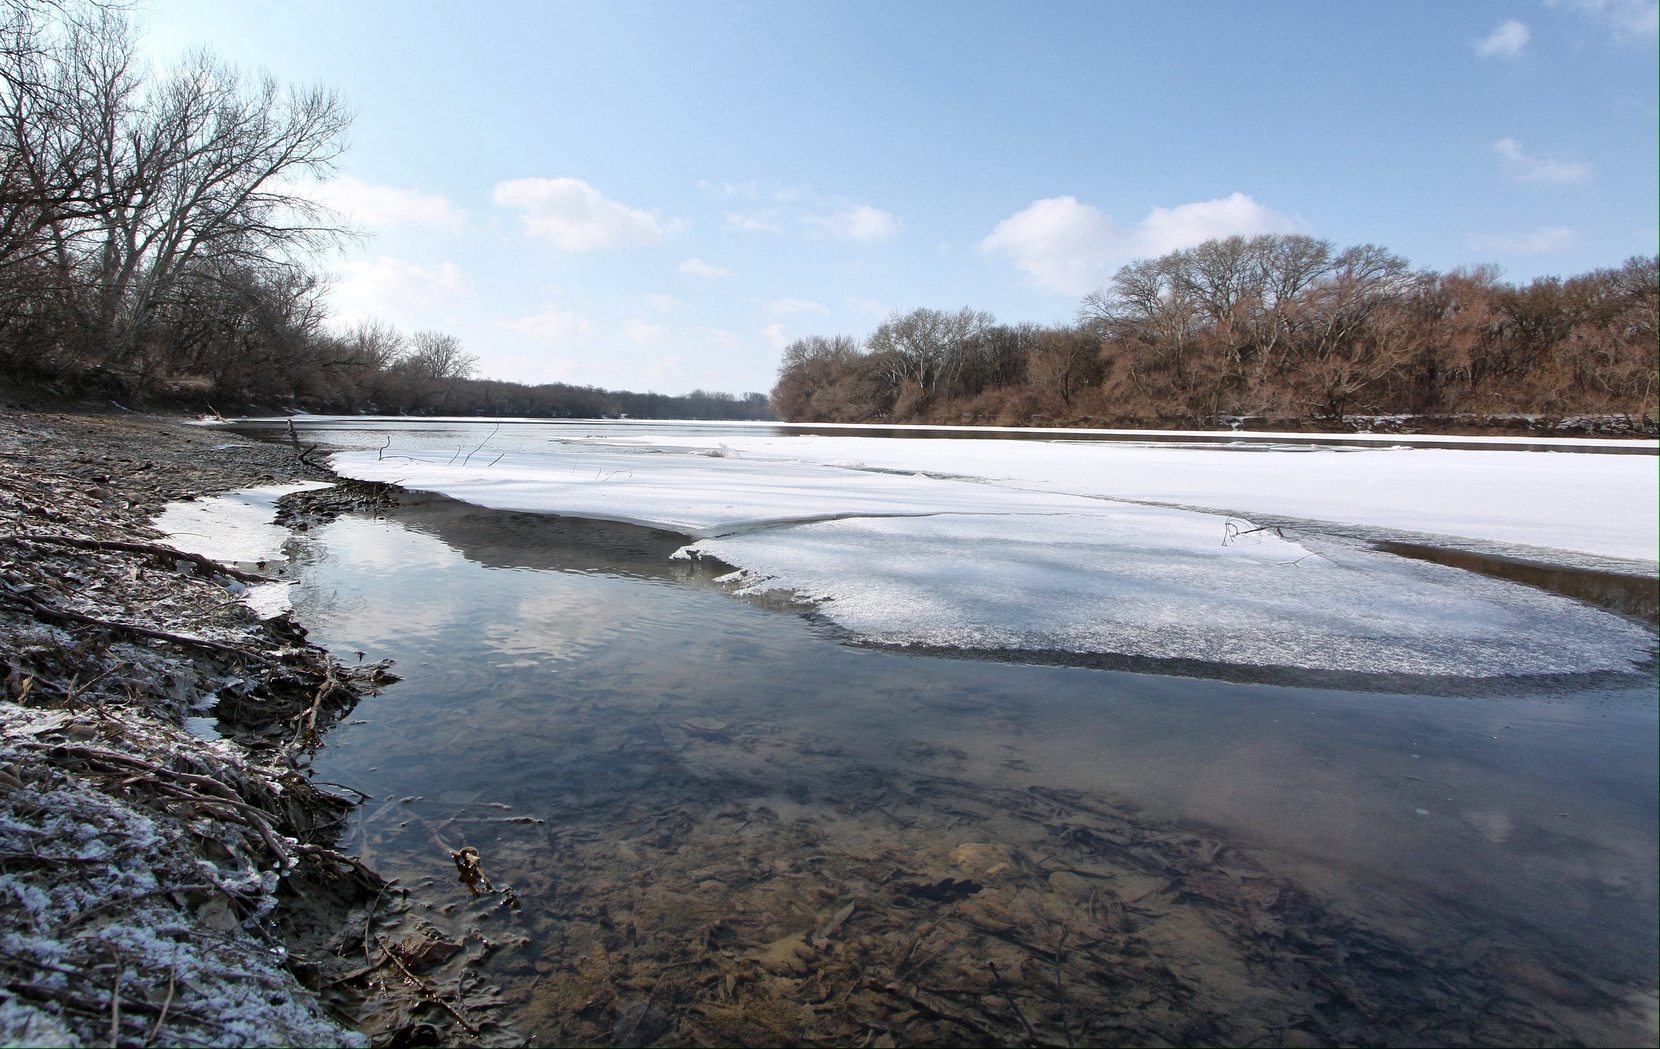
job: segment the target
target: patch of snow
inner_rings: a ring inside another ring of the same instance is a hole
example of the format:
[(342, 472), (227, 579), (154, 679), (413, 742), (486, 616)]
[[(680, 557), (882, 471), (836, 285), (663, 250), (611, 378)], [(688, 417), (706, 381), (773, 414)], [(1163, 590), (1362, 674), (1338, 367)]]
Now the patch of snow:
[[(150, 1012), (122, 1009), (121, 1044), (298, 1045), (367, 1045), (367, 1040), (328, 1021), (314, 999), (245, 926), (215, 931), (200, 923), (198, 908), (216, 905), (228, 915), (227, 896), (254, 905), (248, 921), (255, 922), (274, 902), (275, 877), (228, 839), (222, 839), (224, 858), (216, 863), (194, 857), (184, 842), (191, 836), (215, 837), (213, 825), (138, 805), (127, 796), (100, 792), (48, 765), (31, 742), (49, 743), (83, 723), (68, 711), (34, 709), (0, 703), (0, 762), (26, 782), (20, 787), (0, 787), (0, 853), (27, 860), (0, 873), (0, 907), (9, 917), (0, 930), (0, 947), (9, 965), (26, 965), (37, 994), (0, 997), (0, 1045), (83, 1045), (90, 1030), (103, 1045), (112, 1019), (87, 1017), (58, 1007), (52, 992), (83, 998), (108, 994), (112, 970), (120, 973), (120, 996), (127, 1003), (172, 1003), (165, 1023)], [(167, 726), (131, 717), (108, 745), (160, 752), (194, 743)]]
[[(275, 522), (277, 500), (290, 493), (329, 486), (324, 482), (298, 482), (259, 487), (169, 504), (151, 522), (168, 536), (168, 541), (179, 550), (200, 555), (231, 565), (257, 566), (263, 571), (277, 571), (287, 560), (283, 547), (292, 535)], [(273, 618), (289, 610), (288, 582), (275, 580), (248, 586), (232, 580), (227, 587), (261, 619)]]

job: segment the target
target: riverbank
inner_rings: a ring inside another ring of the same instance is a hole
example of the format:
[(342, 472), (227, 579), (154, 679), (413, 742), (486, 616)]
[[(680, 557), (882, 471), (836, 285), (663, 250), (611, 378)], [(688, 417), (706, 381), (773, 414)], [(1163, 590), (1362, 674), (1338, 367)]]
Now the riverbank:
[(126, 414), (59, 414), (5, 409), (0, 421), (0, 653), (5, 684), (0, 704), (0, 906), (9, 915), (0, 941), (0, 1043), (162, 1045), (367, 1044), (320, 996), (319, 956), (352, 916), (361, 935), (364, 908), (386, 887), (374, 874), (330, 847), (356, 796), (320, 790), (299, 772), (321, 732), (384, 679), (382, 667), (346, 668), (306, 641), (304, 631), (286, 616), (261, 621), (238, 600), (261, 576), (173, 550), (148, 522), (166, 503), (224, 490), (330, 477), (291, 448), (234, 442), (168, 418)]

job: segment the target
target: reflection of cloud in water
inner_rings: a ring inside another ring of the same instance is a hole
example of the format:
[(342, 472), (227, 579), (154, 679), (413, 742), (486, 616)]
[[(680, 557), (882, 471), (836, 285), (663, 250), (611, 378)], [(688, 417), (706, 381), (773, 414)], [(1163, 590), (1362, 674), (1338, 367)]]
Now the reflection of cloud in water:
[[(1487, 678), (1511, 675), (1623, 672), (1652, 654), (1651, 634), (1633, 624), (1530, 588), (1318, 538), (1289, 538), (1222, 515), (1092, 497), (1115, 491), (1114, 471), (1134, 450), (1003, 448), (1008, 442), (963, 441), (935, 462), (963, 473), (926, 475), (754, 457), (721, 447), (700, 455), (667, 448), (559, 447), (543, 452), (513, 451), (490, 463), (385, 461), (361, 452), (338, 455), (338, 467), (359, 477), (399, 480), (484, 506), (639, 522), (700, 538), (690, 549), (741, 568), (744, 592), (800, 594), (818, 602), (823, 615), (862, 639), (893, 645), (1321, 672)], [(1450, 453), (1397, 463), (1392, 477), (1420, 462), (1439, 483), (1441, 503), (1455, 502), (1448, 479), (1479, 461)], [(439, 532), (486, 565), (496, 553), (471, 524), (452, 515)], [(1248, 468), (1234, 455), (1225, 468), (1246, 478), (1287, 459), (1256, 456)], [(1472, 521), (1486, 489), (1455, 493)], [(639, 549), (638, 571), (658, 576), (649, 542)], [(870, 451), (916, 455), (928, 445), (901, 442)], [(1304, 487), (1331, 488), (1331, 476), (1298, 474)], [(1382, 452), (1319, 459), (1377, 461)], [(547, 527), (531, 521), (512, 524), (528, 534)], [(583, 557), (588, 549), (572, 543), (560, 555)], [(552, 556), (532, 567), (568, 567)], [(1525, 461), (1513, 452), (1506, 474)], [(1594, 472), (1608, 463), (1575, 463)]]
[(1477, 830), (1488, 841), (1496, 845), (1505, 843), (1509, 838), (1514, 828), (1514, 822), (1507, 812), (1492, 810), (1471, 810), (1462, 813), (1464, 820)]
[(461, 564), (464, 557), (440, 539), (415, 533), (397, 544), (387, 542), (385, 536), (386, 527), (352, 517), (335, 523), (326, 528), (327, 543), (335, 549), (337, 557), (363, 569), (402, 570), (412, 563), (419, 563), (424, 571), (441, 570)]
[[(464, 827), (494, 876), (521, 892), (528, 943), (491, 960), (508, 996), (572, 1026), (534, 1030), (548, 1044), (610, 1040), (613, 1012), (566, 1004), (536, 971), (578, 971), (594, 945), (616, 944), (624, 922), (603, 929), (594, 915), (626, 915), (637, 933), (628, 962), (653, 977), (731, 968), (740, 999), (677, 984), (674, 1000), (752, 1016), (795, 1015), (805, 989), (792, 971), (743, 980), (783, 937), (829, 936), (811, 957), (823, 978), (849, 977), (823, 1040), (864, 1040), (863, 1020), (893, 1016), (869, 984), (946, 986), (974, 972), (991, 1008), (1003, 1006), (984, 964), (993, 957), (1004, 974), (1039, 972), (1046, 999), (1022, 1003), (1110, 1020), (1128, 988), (1155, 986), (1172, 969), (1227, 1028), (1158, 1027), (1159, 1009), (1124, 1011), (1147, 1029), (1077, 1038), (1080, 1044), (1275, 1040), (1294, 1018), (1253, 1016), (1252, 1009), (1301, 1000), (1304, 965), (1382, 1008), (1374, 1028), (1350, 1027), (1319, 1002), (1307, 1029), (1332, 1042), (1531, 1041), (1609, 1041), (1628, 1011), (1607, 1007), (1593, 1023), (1560, 1005), (1528, 1036), (1484, 1010), (1501, 992), (1489, 939), (1563, 974), (1565, 992), (1600, 1004), (1606, 977), (1652, 980), (1653, 693), (1509, 695), (1505, 702), (1331, 691), (918, 657), (835, 643), (833, 633), (666, 579), (679, 539), (410, 501), (381, 523), (340, 523), (344, 546), (319, 530), (324, 559), (301, 573), (346, 609), (319, 641), (379, 629), (406, 679), (333, 734), (314, 766), (319, 776), (411, 803), (358, 816), (362, 853), (405, 882), (436, 923), (452, 920), (453, 882), (432, 883), (434, 826)], [(959, 576), (989, 601), (1004, 598), (986, 531), (960, 550)], [(1089, 547), (1044, 549), (1060, 586)], [(1230, 552), (1211, 540), (1194, 559), (1251, 561), (1281, 544)], [(926, 895), (947, 879), (974, 879), (981, 891), (942, 903)], [(998, 875), (964, 860), (984, 852), (1018, 860)], [(732, 1028), (711, 1043), (767, 1042), (760, 1028)], [(1027, 1041), (1013, 1016), (1001, 1015), (995, 1041)], [(1402, 1015), (1424, 1022), (1421, 1038), (1386, 1028)], [(964, 1040), (919, 1026), (896, 1040)], [(456, 544), (465, 560), (435, 557), (434, 535)], [(375, 568), (348, 562), (345, 549), (373, 549)], [(441, 607), (436, 627), (409, 617)]]
[[(443, 590), (443, 577), (465, 566), (464, 560), (441, 541), (413, 533), (386, 522), (344, 517), (311, 533), (311, 540), (295, 545), (295, 559), (300, 568), (299, 581), (291, 591), (293, 603), (307, 622), (320, 622), (327, 629), (341, 631), (361, 645), (415, 636), (437, 636), (447, 627), (453, 610), (434, 592)], [(347, 595), (321, 587), (315, 566), (330, 563), (346, 564), (375, 581), (376, 593)], [(399, 534), (395, 543), (388, 538), (393, 529)]]
[[(629, 601), (620, 606), (615, 591), (589, 585), (582, 579), (568, 574), (548, 577), (544, 587), (517, 596), (512, 612), (488, 627), (483, 639), (488, 648), (507, 657), (520, 657), (513, 665), (533, 666), (545, 660), (569, 661), (615, 637), (620, 631), (618, 623), (629, 618), (634, 611), (645, 612), (648, 601)], [(604, 602), (604, 614), (596, 614), (596, 602)]]

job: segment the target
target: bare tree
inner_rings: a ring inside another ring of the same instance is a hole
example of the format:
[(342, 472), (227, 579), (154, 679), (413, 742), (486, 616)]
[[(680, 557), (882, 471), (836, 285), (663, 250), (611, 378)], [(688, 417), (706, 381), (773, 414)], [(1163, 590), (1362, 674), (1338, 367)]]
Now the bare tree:
[(7, 0), (0, 4), (0, 268), (39, 257), (50, 241), (46, 235), (55, 223), (89, 219), (105, 207), (94, 182), (95, 146), (90, 130), (101, 100), (130, 91), (134, 79), (129, 62), (112, 53), (112, 42), (126, 33), (118, 12), (106, 7), (85, 6), (68, 10), (42, 0)]
[(785, 348), (771, 399), (773, 410), (784, 420), (797, 421), (811, 418), (814, 396), (833, 384), (849, 370), (853, 361), (861, 356), (858, 342), (849, 336), (839, 335), (834, 337), (812, 336), (794, 341)]
[(120, 367), (137, 351), (156, 302), (190, 265), (200, 262), (281, 265), (335, 233), (319, 204), (291, 189), (294, 176), (326, 174), (342, 147), (349, 117), (333, 94), (319, 89), (284, 92), (269, 77), (249, 87), (232, 71), (205, 55), (197, 55), (138, 104), (127, 101), (106, 116), (96, 179), (111, 203), (79, 261), (94, 274), (88, 329), (104, 343), (101, 365)]
[(996, 321), (991, 314), (965, 307), (954, 313), (930, 309), (916, 309), (905, 315), (893, 314), (866, 339), (869, 351), (887, 362), (888, 377), (896, 389), (908, 383), (923, 398), (930, 396), (942, 382), (949, 385), (976, 351), (977, 344)]
[(30, 266), (78, 338), (61, 363), (68, 368), (83, 365), (123, 377), (145, 371), (146, 337), (158, 311), (183, 275), (201, 267), (296, 268), (300, 256), (341, 232), (330, 213), (295, 188), (303, 177), (325, 177), (343, 147), (350, 116), (337, 98), (325, 89), (283, 90), (269, 77), (252, 82), (205, 54), (195, 54), (169, 75), (148, 81), (137, 66), (133, 32), (119, 8), (78, 1), (6, 0), (0, 19), (0, 272)]
[(458, 338), (450, 334), (428, 330), (411, 334), (409, 348), (397, 362), (396, 369), (405, 379), (411, 410), (443, 409), (458, 384), (472, 376), (476, 368), (478, 357), (464, 351)]

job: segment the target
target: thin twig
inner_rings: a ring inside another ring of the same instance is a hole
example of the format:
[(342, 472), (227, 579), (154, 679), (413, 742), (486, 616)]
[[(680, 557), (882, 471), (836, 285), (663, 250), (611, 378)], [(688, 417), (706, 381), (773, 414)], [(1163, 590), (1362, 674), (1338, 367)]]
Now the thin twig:
[(120, 955), (116, 954), (116, 965), (111, 992), (110, 1009), (110, 1025), (109, 1044), (112, 1049), (116, 1049), (119, 1043), (120, 999), (120, 987), (122, 970)]
[(1062, 928), (1052, 956), (1053, 973), (1062, 1026), (1069, 1049), (1075, 1045), (1070, 1025), (1070, 1020), (1066, 1002), (1067, 997), (1062, 976), (1062, 954), (1069, 930)]
[(176, 893), (212, 891), (217, 887), (211, 884), (186, 884), (163, 886), (126, 896), (119, 896), (105, 900), (79, 912), (66, 922), (60, 933), (66, 933), (77, 928), (93, 917), (114, 908), (125, 907), (139, 900), (156, 896), (166, 896)]
[(987, 960), (987, 964), (994, 977), (996, 986), (1010, 1006), (1019, 1021), (1025, 1030), (1030, 1042), (1037, 1043), (1037, 1033), (1025, 1016), (1022, 1010), (1005, 983), (994, 961)]
[(494, 436), (501, 426), (499, 420), (490, 433), (480, 442), (478, 446), (463, 459), (462, 464), (465, 467), (469, 464), (471, 457), (483, 448)]
[(167, 992), (160, 1013), (145, 1038), (145, 1045), (153, 1043), (158, 1035), (166, 1019), (174, 997), (176, 986), (176, 962), (170, 968)]
[(378, 935), (376, 942), (412, 985), (423, 992), (429, 999), (443, 1008), (472, 1035), (476, 1036), (480, 1034), (480, 1030), (463, 1016), (456, 1008), (446, 1001), (434, 986), (412, 972), (396, 954)]

